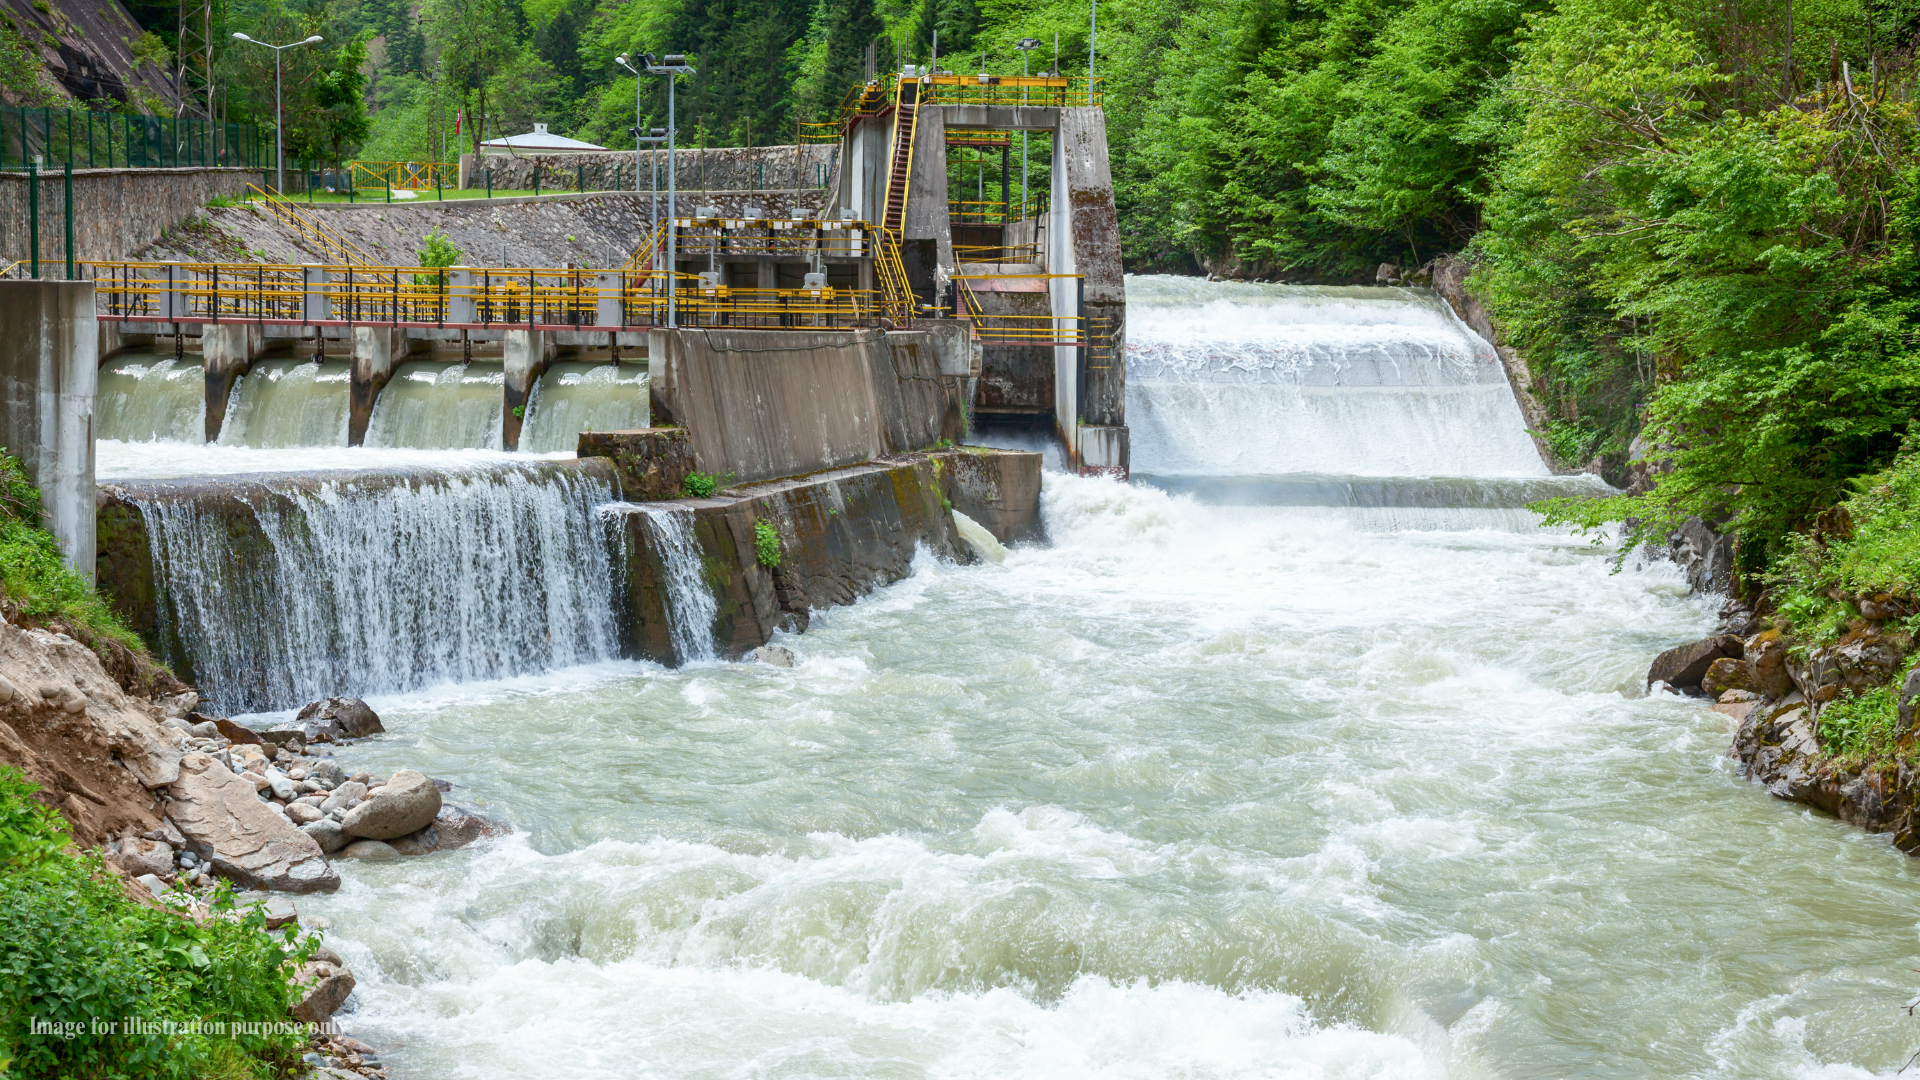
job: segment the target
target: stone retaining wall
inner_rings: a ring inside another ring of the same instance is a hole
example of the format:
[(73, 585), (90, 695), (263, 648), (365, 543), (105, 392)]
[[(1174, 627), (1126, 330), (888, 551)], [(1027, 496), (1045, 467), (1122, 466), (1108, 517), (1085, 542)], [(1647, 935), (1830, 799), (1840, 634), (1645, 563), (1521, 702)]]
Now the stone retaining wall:
[[(127, 260), (178, 225), (201, 214), (211, 198), (237, 196), (262, 178), (259, 169), (86, 169), (73, 172), (75, 257), (82, 260)], [(0, 173), (0, 266), (29, 257), (30, 215), (29, 179), (25, 173)], [(39, 175), (39, 248), (43, 276), (64, 274), (65, 226), (64, 175), (56, 169)]]
[[(537, 170), (541, 191), (649, 191), (655, 169), (662, 194), (668, 187), (668, 153), (662, 148), (642, 152), (639, 157), (639, 178), (636, 186), (636, 159), (633, 153), (548, 154), (461, 156), (460, 187), (473, 189), (486, 188), (489, 169), (494, 190), (532, 190)], [(819, 191), (823, 194), (831, 182), (839, 144), (794, 145), (745, 148), (678, 148), (673, 156), (679, 191)]]

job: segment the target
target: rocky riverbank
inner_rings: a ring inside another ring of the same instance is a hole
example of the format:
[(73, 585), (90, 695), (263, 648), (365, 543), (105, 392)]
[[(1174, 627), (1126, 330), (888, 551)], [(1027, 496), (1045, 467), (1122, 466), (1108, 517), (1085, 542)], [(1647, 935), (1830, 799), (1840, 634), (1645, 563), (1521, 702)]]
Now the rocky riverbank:
[[(506, 831), (506, 827), (447, 800), (453, 785), (406, 768), (385, 776), (347, 770), (333, 756), (334, 748), (384, 731), (377, 715), (357, 698), (331, 698), (308, 705), (293, 722), (264, 732), (198, 712), (199, 697), (175, 681), (132, 671), (111, 674), (96, 653), (64, 633), (0, 621), (0, 764), (18, 767), (40, 790), (37, 798), (61, 814), (77, 845), (101, 851), (103, 869), (120, 877), (130, 898), (198, 922), (220, 917), (216, 894), (223, 881), (247, 891), (235, 897), (242, 909), (261, 904), (270, 933), (301, 923), (294, 897), (339, 888), (335, 859), (392, 859), (457, 848)], [(328, 1024), (355, 987), (353, 975), (340, 956), (319, 944), (292, 980), (300, 992), (290, 1018), (318, 1026), (304, 1059), (310, 1076), (385, 1076), (376, 1052)]]
[[(1731, 605), (1726, 613), (1732, 631), (1668, 650), (1653, 662), (1647, 683), (1712, 699), (1711, 708), (1730, 717), (1737, 726), (1728, 754), (1742, 773), (1777, 797), (1809, 805), (1868, 831), (1888, 834), (1897, 848), (1920, 856), (1920, 771), (1908, 760), (1920, 701), (1920, 670), (1901, 675), (1915, 650), (1914, 638), (1903, 626), (1904, 608), (1890, 599), (1869, 596), (1857, 601), (1862, 614), (1835, 641), (1818, 645), (1797, 644), (1776, 629), (1759, 629), (1743, 609)], [(1836, 706), (1850, 713), (1877, 693), (1889, 697), (1894, 711), (1889, 732), (1862, 731), (1850, 716), (1845, 726), (1836, 720)]]

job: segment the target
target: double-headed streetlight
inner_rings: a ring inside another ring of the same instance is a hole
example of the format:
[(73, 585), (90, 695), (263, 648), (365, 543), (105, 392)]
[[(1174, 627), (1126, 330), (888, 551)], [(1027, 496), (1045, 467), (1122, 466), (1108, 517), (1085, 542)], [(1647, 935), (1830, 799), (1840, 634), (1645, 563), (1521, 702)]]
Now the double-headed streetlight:
[(232, 35), (237, 40), (256, 44), (274, 50), (276, 73), (276, 184), (278, 193), (284, 194), (284, 165), (282, 99), (281, 94), (281, 52), (286, 49), (303, 45), (321, 43), (324, 39), (317, 34), (300, 41), (278, 46), (251, 38), (247, 34), (237, 32)]
[[(643, 132), (640, 126), (642, 119), (640, 72), (630, 63), (627, 54), (621, 54), (615, 58), (617, 64), (636, 75), (636, 122), (631, 130), (636, 140), (636, 193), (639, 189), (640, 158), (643, 144), (657, 144), (668, 141), (668, 131), (664, 128), (650, 128)], [(656, 161), (650, 170), (651, 186), (649, 227), (657, 229), (659, 220), (658, 209), (658, 170)], [(656, 248), (654, 255), (654, 270), (658, 267), (659, 253)], [(651, 58), (643, 56), (641, 61), (645, 63)]]
[[(642, 54), (638, 57), (645, 72), (668, 76), (668, 124), (664, 134), (668, 149), (668, 240), (667, 261), (668, 303), (667, 324), (670, 329), (677, 326), (677, 177), (675, 152), (677, 129), (675, 121), (675, 86), (678, 76), (698, 74), (682, 54), (667, 54), (658, 60), (651, 54)], [(639, 90), (636, 86), (636, 137), (638, 141)], [(616, 60), (630, 70), (635, 70), (623, 55)], [(644, 141), (659, 142), (659, 129), (653, 129), (654, 136)]]

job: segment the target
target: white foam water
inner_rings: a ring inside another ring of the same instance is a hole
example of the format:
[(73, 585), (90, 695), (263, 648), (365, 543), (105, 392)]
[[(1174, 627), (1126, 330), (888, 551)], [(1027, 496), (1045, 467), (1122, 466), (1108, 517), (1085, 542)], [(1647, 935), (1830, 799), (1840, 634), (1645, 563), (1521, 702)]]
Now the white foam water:
[(170, 353), (125, 352), (108, 360), (100, 369), (95, 410), (95, 434), (100, 439), (143, 442), (173, 440), (196, 443), (204, 442), (205, 414), (204, 368), (199, 354), (189, 354), (177, 362)]
[(344, 862), (341, 892), (305, 900), (359, 980), (345, 1023), (406, 1077), (1362, 1077), (1797, 1078), (1891, 1073), (1920, 1036), (1901, 1010), (1918, 966), (1912, 910), (1920, 873), (1886, 842), (1772, 799), (1726, 767), (1726, 718), (1638, 686), (1650, 655), (1713, 624), (1669, 564), (1609, 573), (1606, 550), (1552, 531), (1380, 532), (1284, 506), (1217, 506), (1141, 486), (1049, 474), (1042, 503), (1050, 545), (1013, 547), (1004, 563), (957, 568), (923, 557), (911, 577), (786, 639), (799, 664), (612, 669), (380, 700), (390, 735), (340, 751), (348, 769), (420, 768), (458, 783), (452, 797), (512, 821), (514, 836), (456, 852), (385, 863)]
[(617, 586), (612, 543), (592, 508), (612, 498), (611, 482), (571, 470), (527, 464), (464, 471), (243, 477), (217, 484), (151, 481), (131, 490), (146, 524), (157, 581), (162, 650), (189, 663), (196, 682), (215, 707), (236, 711), (282, 708), (331, 694), (402, 690), (441, 682), (492, 678), (614, 658), (619, 646), (612, 596)]

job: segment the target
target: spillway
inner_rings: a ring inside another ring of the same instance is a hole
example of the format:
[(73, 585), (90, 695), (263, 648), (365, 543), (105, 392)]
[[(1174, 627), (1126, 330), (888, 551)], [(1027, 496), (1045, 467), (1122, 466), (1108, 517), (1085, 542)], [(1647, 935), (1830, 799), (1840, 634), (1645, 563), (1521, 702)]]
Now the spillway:
[(190, 353), (177, 362), (171, 353), (128, 351), (111, 358), (100, 368), (95, 411), (96, 438), (135, 442), (169, 441), (198, 442), (205, 440), (205, 392), (204, 369), (200, 355)]
[(618, 583), (615, 547), (594, 508), (614, 498), (610, 472), (592, 462), (250, 476), (200, 480), (128, 481), (105, 488), (113, 498), (137, 508), (145, 528), (156, 587), (157, 641), (163, 656), (191, 674), (215, 707), (236, 712), (283, 708), (342, 691), (370, 694), (528, 673), (617, 658), (619, 642), (612, 597)]
[(400, 365), (377, 398), (369, 420), (365, 441), (367, 446), (430, 449), (462, 448), (501, 449), (503, 441), (502, 431), (504, 368), (500, 362), (476, 361), (468, 364), (412, 361)]
[(560, 362), (552, 364), (537, 384), (528, 404), (526, 422), (521, 434), (520, 449), (533, 454), (575, 450), (580, 432), (622, 430), (649, 426), (647, 370), (645, 366)]
[(257, 361), (237, 384), (217, 441), (222, 445), (267, 448), (346, 446), (348, 439), (351, 364), (337, 359), (315, 363), (308, 359), (273, 359)]

